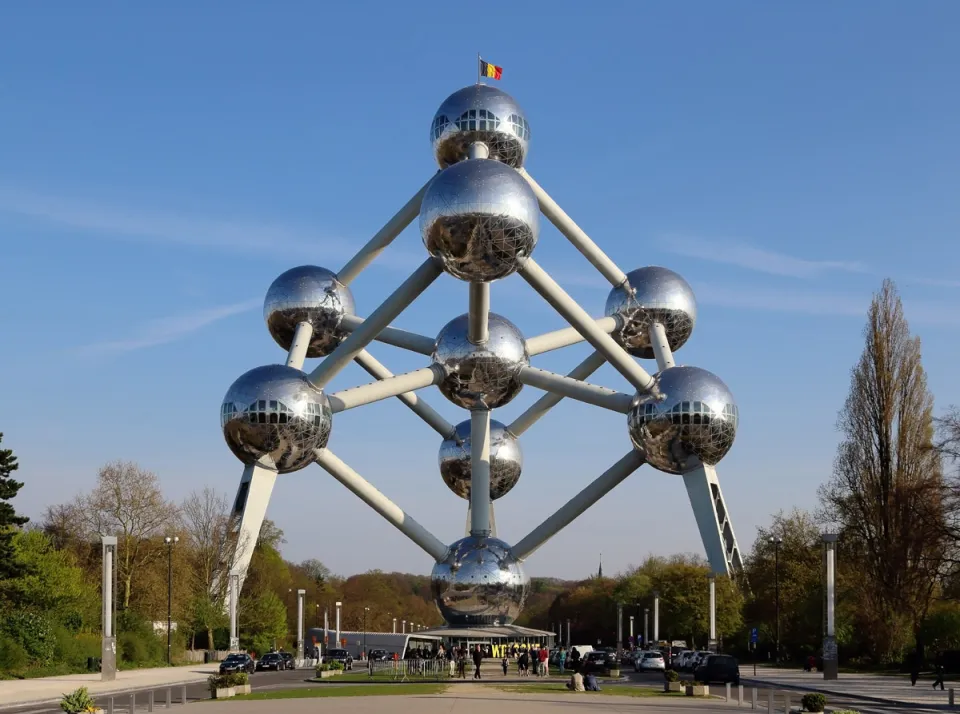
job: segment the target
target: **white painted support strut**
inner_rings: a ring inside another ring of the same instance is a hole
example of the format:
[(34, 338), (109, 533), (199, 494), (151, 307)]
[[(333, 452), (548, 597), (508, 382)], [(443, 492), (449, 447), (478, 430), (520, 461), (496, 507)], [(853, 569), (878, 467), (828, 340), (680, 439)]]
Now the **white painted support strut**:
[(598, 270), (614, 287), (618, 287), (627, 281), (627, 276), (586, 234), (524, 169), (520, 167), (519, 171), (532, 188), (538, 200), (541, 212)]
[(653, 378), (608, 334), (598, 327), (596, 323), (531, 257), (523, 261), (519, 274), (578, 331), (595, 349), (603, 354), (614, 368), (619, 372), (636, 388), (641, 391), (648, 391), (654, 384)]
[[(435, 344), (435, 338), (425, 336), (392, 327), (386, 327), (373, 339), (377, 341), (427, 356), (432, 354)], [(364, 319), (355, 315), (343, 315), (340, 326), (344, 331), (353, 332), (364, 323)]]
[(683, 478), (698, 527), (712, 575), (732, 575), (743, 568), (742, 559), (722, 494), (717, 476), (715, 467), (701, 464), (683, 474)]
[(654, 322), (649, 325), (649, 336), (657, 363), (659, 371), (674, 367), (675, 363), (667, 338), (664, 326), (658, 322)]
[(243, 585), (277, 477), (276, 471), (258, 464), (245, 466), (233, 508), (232, 516), (234, 523), (236, 541), (234, 545), (234, 552), (230, 570), (237, 572), (237, 591), (241, 590)]
[[(564, 395), (553, 392), (548, 392), (541, 397), (506, 428), (515, 436), (520, 436), (562, 400)], [(586, 379), (604, 364), (607, 360), (599, 352), (593, 352), (567, 375), (568, 378), (582, 381)]]
[(430, 257), (400, 286), (354, 331), (309, 375), (310, 381), (319, 388), (323, 387), (356, 357), (380, 332), (435, 281), (443, 271), (440, 262)]
[(379, 401), (438, 384), (444, 377), (443, 369), (437, 365), (431, 365), (414, 371), (333, 393), (328, 396), (333, 413), (337, 413), (364, 405)]
[[(408, 392), (397, 396), (402, 402), (445, 439), (449, 437), (455, 433), (455, 427), (445, 419), (428, 404), (414, 393)], [(363, 369), (376, 379), (384, 380), (395, 376), (368, 352), (364, 350), (357, 355), (355, 360)]]
[(644, 463), (644, 457), (635, 450), (631, 450), (601, 475), (514, 546), (513, 553), (519, 560), (524, 560), (624, 480)]
[(602, 387), (544, 370), (528, 366), (523, 368), (519, 374), (519, 379), (523, 384), (554, 393), (620, 413), (626, 413), (631, 409), (635, 396), (621, 393)]
[[(529, 338), (527, 344), (529, 356), (533, 356), (582, 342), (585, 337), (575, 328), (569, 327)], [(618, 318), (612, 316), (600, 318), (595, 319), (597, 327), (608, 334), (617, 329), (619, 322)]]
[(490, 411), (486, 409), (473, 409), (471, 413), (471, 492), (470, 499), (471, 521), (471, 536), (489, 536), (490, 532), (490, 430)]
[(419, 215), (422, 198), (432, 178), (424, 185), (368, 242), (341, 270), (337, 275), (338, 281), (347, 286)]
[(288, 355), (286, 366), (302, 370), (305, 359), (313, 333), (313, 328), (311, 324), (307, 322), (300, 322), (296, 327), (293, 339)]
[(447, 546), (401, 509), (355, 471), (327, 449), (319, 449), (315, 451), (316, 462), (340, 482), (437, 561), (441, 560), (447, 552)]
[(468, 339), (472, 344), (481, 345), (487, 342), (489, 335), (490, 283), (484, 283), (470, 282), (469, 288), (468, 335)]

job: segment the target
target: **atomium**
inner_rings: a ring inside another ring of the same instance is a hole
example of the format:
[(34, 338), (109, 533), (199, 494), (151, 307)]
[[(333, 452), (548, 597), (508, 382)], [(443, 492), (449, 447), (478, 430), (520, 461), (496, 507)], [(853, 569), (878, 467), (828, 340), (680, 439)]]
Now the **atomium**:
[(680, 275), (666, 268), (655, 266), (648, 266), (627, 273), (628, 283), (611, 289), (606, 302), (605, 315), (621, 317), (621, 326), (613, 335), (634, 356), (649, 359), (654, 357), (649, 328), (654, 323), (660, 323), (663, 327), (671, 350), (676, 351), (685, 344), (691, 335), (696, 322), (697, 308), (693, 289)]
[(477, 84), (460, 89), (445, 100), (435, 114), (431, 127), (431, 140), (437, 162), (443, 169), (467, 158), (470, 145), (479, 142), (488, 146), (489, 157), (515, 168), (522, 167), (528, 148), (530, 130), (525, 115), (513, 98), (499, 89), (485, 85)]
[(503, 278), (518, 270), (522, 259), (532, 254), (539, 236), (539, 205), (531, 187), (514, 169), (491, 159), (470, 159), (451, 166), (438, 174), (430, 183), (423, 197), (420, 218), (421, 235), (427, 251), (442, 262), (444, 269), (451, 275), (462, 280), (484, 282)]
[(486, 343), (477, 346), (468, 340), (468, 315), (462, 315), (449, 322), (437, 336), (432, 361), (444, 369), (446, 376), (438, 385), (442, 394), (455, 404), (468, 409), (483, 407), (491, 409), (507, 404), (520, 392), (523, 386), (519, 379), (520, 370), (529, 364), (529, 356), (524, 338), (514, 324), (500, 315), (489, 313), (489, 337)]
[(521, 613), (528, 591), (529, 579), (506, 543), (496, 538), (468, 536), (451, 545), (446, 557), (434, 566), (431, 577), (431, 585), (435, 603), (448, 624), (456, 626), (486, 626), (511, 624)]
[(264, 303), (264, 317), (270, 334), (283, 349), (290, 350), (298, 323), (307, 322), (312, 328), (312, 334), (306, 356), (313, 358), (328, 355), (342, 340), (347, 334), (339, 329), (344, 315), (355, 313), (354, 300), (349, 288), (341, 284), (334, 273), (324, 268), (307, 265), (290, 269), (275, 279), (268, 289)]
[[(500, 422), (491, 419), (490, 430), (490, 500), (497, 500), (510, 491), (519, 480), (522, 470), (523, 458), (519, 440)], [(455, 494), (469, 500), (471, 491), (471, 420), (466, 420), (457, 425), (454, 435), (443, 440), (439, 453), (439, 466), (442, 479)]]
[(250, 370), (233, 383), (223, 400), (221, 408), (221, 425), (226, 442), (233, 453), (245, 464), (260, 464), (269, 467), (260, 460), (267, 458), (279, 473), (288, 473), (301, 469), (313, 462), (315, 450), (326, 446), (332, 428), (332, 413), (327, 397), (309, 382), (302, 371), (282, 365), (267, 365)]
[(648, 463), (662, 471), (673, 474), (680, 474), (690, 469), (693, 457), (710, 466), (716, 465), (729, 451), (735, 440), (739, 417), (738, 409), (728, 388), (718, 377), (703, 369), (695, 367), (677, 366), (665, 370), (656, 375), (655, 380), (663, 399), (647, 394), (641, 395), (628, 415), (628, 429), (635, 447), (643, 453)]

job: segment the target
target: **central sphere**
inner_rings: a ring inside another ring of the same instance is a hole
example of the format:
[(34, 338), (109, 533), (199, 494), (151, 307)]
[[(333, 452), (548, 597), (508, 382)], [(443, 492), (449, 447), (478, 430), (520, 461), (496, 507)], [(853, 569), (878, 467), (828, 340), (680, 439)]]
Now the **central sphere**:
[(224, 398), (221, 409), (221, 424), (224, 436), (231, 451), (245, 464), (254, 464), (264, 457), (268, 457), (280, 474), (300, 470), (314, 461), (314, 449), (326, 447), (332, 427), (332, 412), (326, 395), (310, 383), (304, 373), (294, 368), (281, 365), (267, 365), (250, 370), (234, 382)]
[(431, 577), (431, 587), (435, 602), (446, 622), (452, 626), (494, 626), (511, 624), (521, 613), (528, 591), (529, 579), (505, 542), (492, 538), (468, 536), (452, 544), (445, 558), (434, 566)]
[(508, 276), (519, 268), (521, 260), (531, 255), (538, 240), (539, 228), (539, 204), (530, 186), (518, 172), (502, 163), (488, 159), (471, 159), (456, 164), (436, 175), (429, 185), (422, 199), (420, 218), (421, 237), (429, 254), (442, 262), (445, 271), (458, 279), (477, 282), (487, 282)]
[(655, 374), (655, 386), (662, 397), (656, 397), (650, 394), (641, 395), (628, 415), (628, 429), (634, 445), (645, 457), (648, 463), (659, 470), (673, 474), (683, 473), (694, 467), (690, 460), (695, 458), (707, 465), (715, 465), (728, 453), (734, 442), (738, 425), (739, 413), (730, 390), (718, 377), (700, 367), (676, 366)]
[(264, 303), (264, 318), (271, 335), (283, 349), (289, 350), (293, 342), (295, 330), (299, 323), (306, 322), (312, 326), (313, 330), (306, 356), (312, 358), (326, 356), (336, 348), (347, 334), (339, 328), (344, 314), (353, 314), (355, 310), (354, 300), (349, 288), (338, 281), (336, 274), (322, 267), (307, 265), (293, 268), (279, 275), (269, 287)]
[[(490, 500), (497, 500), (510, 491), (517, 483), (521, 474), (523, 458), (519, 440), (501, 423), (491, 419), (490, 448)], [(439, 453), (439, 466), (442, 478), (448, 487), (457, 495), (469, 500), (471, 492), (471, 420), (466, 420), (457, 425), (455, 435), (442, 441)]]
[(523, 386), (519, 379), (520, 370), (529, 365), (529, 355), (525, 340), (517, 327), (507, 319), (494, 313), (489, 313), (488, 324), (489, 339), (482, 345), (472, 344), (468, 338), (468, 315), (462, 315), (449, 322), (438, 335), (432, 355), (433, 362), (444, 369), (446, 375), (437, 387), (451, 402), (466, 409), (481, 408), (493, 409), (507, 404), (520, 392)]
[(436, 112), (431, 127), (431, 139), (436, 160), (441, 167), (445, 168), (467, 158), (470, 145), (477, 142), (485, 144), (489, 151), (489, 157), (515, 168), (522, 167), (528, 148), (530, 129), (522, 110), (511, 96), (492, 86), (476, 84), (459, 90), (447, 98)]
[(663, 327), (671, 350), (675, 351), (684, 345), (691, 335), (696, 322), (697, 306), (692, 288), (680, 275), (666, 268), (655, 266), (649, 266), (632, 271), (627, 274), (629, 289), (623, 286), (612, 288), (606, 302), (605, 315), (621, 317), (622, 327), (613, 335), (632, 356), (649, 359), (655, 358), (651, 342), (649, 326), (658, 321)]

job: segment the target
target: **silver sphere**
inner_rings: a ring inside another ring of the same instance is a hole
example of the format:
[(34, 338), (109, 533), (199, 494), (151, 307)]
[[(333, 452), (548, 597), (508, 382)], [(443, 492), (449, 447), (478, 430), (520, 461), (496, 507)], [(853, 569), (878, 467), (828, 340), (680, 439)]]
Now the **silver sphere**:
[[(521, 474), (523, 458), (519, 440), (500, 422), (491, 419), (490, 450), (490, 500), (497, 500), (510, 491), (517, 483)], [(469, 500), (471, 492), (471, 420), (466, 420), (457, 425), (455, 435), (442, 441), (439, 453), (439, 469), (444, 482), (455, 494)]]
[(322, 267), (306, 265), (293, 268), (278, 276), (269, 287), (264, 303), (264, 318), (271, 335), (283, 349), (290, 350), (297, 325), (303, 321), (311, 324), (313, 331), (306, 357), (312, 358), (326, 356), (336, 348), (347, 334), (340, 327), (344, 314), (354, 314), (355, 306), (352, 294), (348, 287), (338, 281), (336, 274)]
[(529, 587), (529, 579), (506, 543), (497, 539), (468, 536), (452, 544), (444, 560), (435, 564), (431, 577), (431, 586), (435, 602), (446, 622), (453, 626), (485, 625), (490, 626), (511, 624), (519, 615), (523, 607)]
[(623, 286), (614, 288), (608, 295), (605, 310), (606, 316), (619, 316), (622, 320), (622, 327), (613, 335), (630, 354), (637, 357), (651, 359), (655, 357), (651, 342), (648, 326), (657, 321), (663, 325), (671, 350), (676, 351), (687, 342), (696, 323), (697, 307), (693, 289), (680, 275), (666, 268), (648, 265), (627, 274), (629, 287), (633, 289), (633, 294)]
[(446, 99), (436, 113), (431, 126), (431, 138), (435, 157), (439, 165), (444, 168), (467, 158), (469, 146), (480, 141), (488, 147), (489, 157), (515, 168), (522, 167), (528, 148), (530, 129), (523, 112), (513, 98), (495, 87), (483, 85), (471, 85), (456, 92)]
[(695, 458), (708, 465), (715, 465), (728, 453), (734, 442), (739, 420), (738, 408), (728, 387), (716, 376), (700, 367), (676, 366), (655, 374), (656, 387), (661, 394), (660, 398), (647, 394), (640, 396), (628, 416), (628, 428), (633, 444), (646, 458), (649, 464), (666, 473), (681, 474), (695, 466), (690, 459)]
[(499, 162), (487, 159), (471, 159), (454, 165), (437, 174), (430, 183), (422, 199), (420, 218), (421, 235), (427, 251), (442, 262), (446, 272), (461, 280), (487, 282), (508, 276), (519, 268), (521, 259), (532, 254), (539, 235), (539, 206), (536, 196), (525, 180), (517, 171)]
[(301, 469), (314, 461), (314, 449), (326, 447), (332, 427), (332, 412), (326, 395), (310, 383), (304, 373), (294, 368), (281, 365), (267, 365), (250, 370), (234, 382), (224, 398), (221, 409), (221, 427), (229, 448), (245, 464), (253, 464), (263, 457), (270, 457), (278, 472), (287, 473)]
[(432, 355), (433, 362), (445, 370), (446, 376), (437, 387), (453, 403), (467, 409), (500, 407), (511, 401), (521, 390), (523, 386), (519, 379), (520, 370), (529, 365), (529, 355), (525, 340), (516, 326), (505, 318), (494, 313), (489, 313), (489, 337), (486, 343), (477, 346), (468, 340), (468, 315), (462, 315), (449, 322), (438, 335)]

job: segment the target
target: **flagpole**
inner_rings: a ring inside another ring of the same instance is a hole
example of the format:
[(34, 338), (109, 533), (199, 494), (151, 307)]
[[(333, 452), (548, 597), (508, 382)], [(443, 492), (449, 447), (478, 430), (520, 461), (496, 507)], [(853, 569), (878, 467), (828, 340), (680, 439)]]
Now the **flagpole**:
[(480, 85), (481, 83), (481, 74), (482, 58), (480, 53), (478, 52), (477, 59), (478, 57), (477, 69), (478, 73), (477, 80), (477, 84)]

